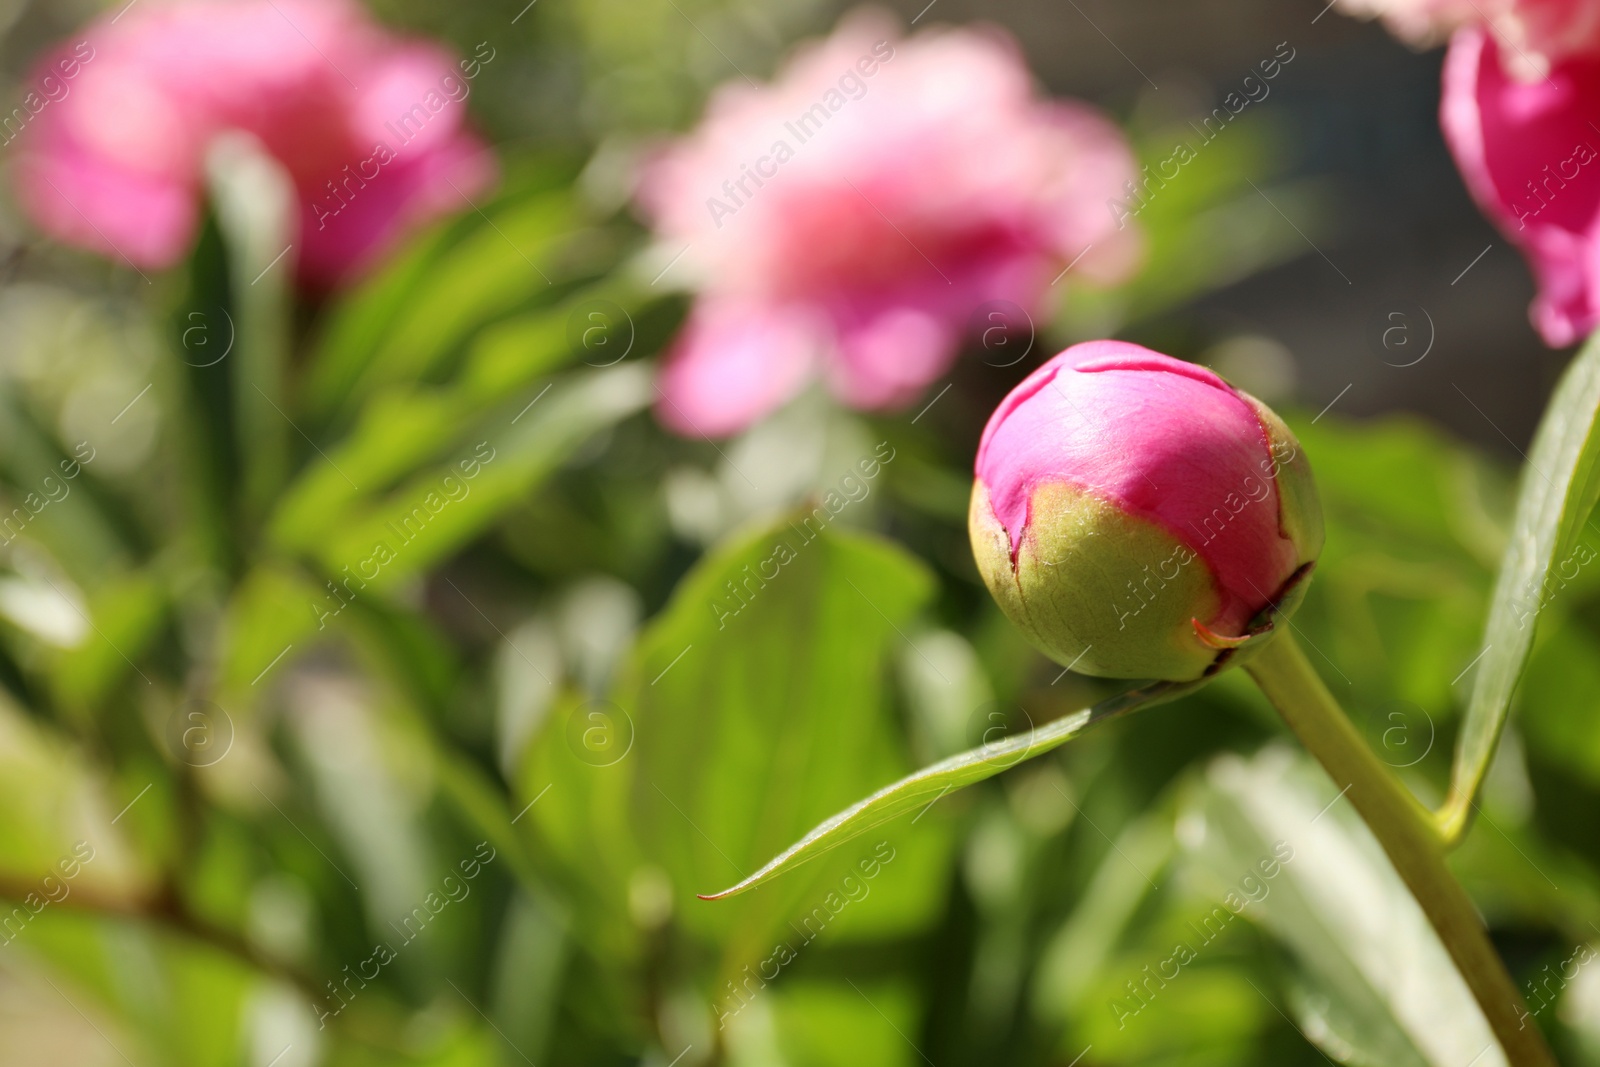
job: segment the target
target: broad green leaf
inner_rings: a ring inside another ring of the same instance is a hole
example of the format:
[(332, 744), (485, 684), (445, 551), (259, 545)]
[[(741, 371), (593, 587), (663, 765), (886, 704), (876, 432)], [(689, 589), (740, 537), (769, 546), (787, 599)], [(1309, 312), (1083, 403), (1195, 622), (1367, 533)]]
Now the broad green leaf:
[(1457, 744), (1450, 795), (1438, 818), (1448, 839), (1458, 839), (1466, 830), (1475, 798), (1492, 757), (1533, 642), (1538, 614), (1546, 596), (1545, 585), (1579, 547), (1579, 540), (1600, 495), (1600, 342), (1591, 338), (1568, 369), (1549, 404), (1528, 457), (1510, 539), (1497, 577), (1471, 697)]
[(1157, 683), (1116, 696), (1024, 733), (996, 741), (939, 762), (883, 788), (819, 824), (806, 835), (749, 876), (729, 888), (703, 897), (709, 900), (722, 899), (748, 891), (872, 829), (919, 808), (925, 808), (949, 792), (986, 779), (1020, 763), (1053, 750), (1101, 721), (1134, 709), (1170, 700), (1197, 688), (1197, 683)]
[[(790, 930), (864, 861), (871, 895), (848, 906), (872, 923), (850, 923), (852, 938), (924, 924), (938, 912), (947, 875), (947, 833), (935, 818), (887, 840), (844, 852), (774, 892), (715, 907), (695, 901), (693, 891), (748, 869), (823, 815), (907, 767), (887, 686), (895, 653), (932, 583), (919, 562), (888, 542), (830, 528), (805, 536), (782, 521), (744, 533), (708, 556), (681, 581), (671, 602), (645, 630), (608, 703), (570, 697), (553, 707), (521, 774), (526, 817), (566, 881), (582, 887), (573, 896), (590, 942), (610, 956), (629, 954), (640, 929), (670, 920), (720, 949), (715, 964), (725, 979), (771, 954), (775, 941), (809, 937)], [(896, 915), (879, 915), (893, 901)]]
[[(1194, 883), (1216, 903), (1201, 938), (1214, 926), (1225, 930), (1239, 914), (1261, 925), (1293, 955), (1296, 968), (1288, 999), (1303, 1034), (1339, 1062), (1371, 1067), (1503, 1067), (1506, 1061), (1481, 1012), (1428, 921), (1357, 814), (1309, 759), (1274, 747), (1248, 761), (1232, 755), (1217, 759), (1179, 818), (1178, 839), (1188, 851)], [(1208, 951), (1205, 940), (1188, 946), (1198, 956)]]

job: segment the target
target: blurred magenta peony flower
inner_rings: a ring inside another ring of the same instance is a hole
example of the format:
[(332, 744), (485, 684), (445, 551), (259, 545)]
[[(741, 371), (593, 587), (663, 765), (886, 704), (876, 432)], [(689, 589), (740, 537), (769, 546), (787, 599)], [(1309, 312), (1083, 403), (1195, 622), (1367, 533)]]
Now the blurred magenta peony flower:
[(43, 229), (63, 240), (155, 269), (173, 265), (189, 251), (196, 236), (205, 149), (217, 133), (232, 128), (253, 134), (292, 176), (302, 206), (301, 235), (295, 243), (301, 277), (317, 286), (340, 282), (370, 265), (409, 226), (468, 206), (464, 198), (487, 188), (496, 168), (481, 141), (464, 131), (465, 99), (484, 58), (459, 64), (433, 43), (395, 39), (346, 0), (147, 1), (89, 26), (78, 49), (45, 57), (39, 70), (59, 72), (69, 58), (78, 64), (65, 95), (46, 106), (18, 137), (16, 180), (20, 202)]
[(1272, 410), (1207, 370), (1125, 342), (1105, 340), (1073, 345), (1026, 378), (993, 413), (981, 438), (970, 515), (970, 532), (979, 569), (1001, 608), (1045, 654), (1081, 672), (1106, 677), (1192, 681), (1229, 658), (1265, 607), (1292, 613), (1323, 542), (1322, 514), (1309, 469), (1295, 438)]
[(1138, 234), (1107, 207), (1138, 174), (1127, 142), (1109, 121), (1085, 105), (1039, 98), (1015, 43), (996, 29), (932, 29), (902, 40), (889, 18), (870, 12), (851, 16), (827, 39), (802, 48), (772, 84), (759, 88), (732, 82), (714, 94), (700, 128), (659, 154), (644, 170), (637, 195), (666, 256), (683, 254), (672, 270), (688, 272), (699, 298), (661, 373), (659, 417), (686, 435), (719, 436), (739, 430), (780, 405), (819, 372), (843, 402), (867, 410), (906, 405), (949, 366), (976, 310), (987, 301), (1010, 301), (1032, 313), (1042, 311), (1051, 281), (1077, 259), (1073, 273), (1113, 281), (1129, 273), (1138, 259)]
[(1341, 9), (1355, 16), (1381, 18), (1392, 33), (1418, 46), (1438, 45), (1458, 29), (1479, 27), (1488, 29), (1506, 50), (1506, 67), (1518, 80), (1529, 81), (1544, 77), (1556, 65), (1570, 57), (1600, 53), (1600, 5), (1591, 0), (1340, 0)]
[(1592, 120), (1600, 115), (1600, 54), (1569, 59), (1555, 66), (1547, 77), (1525, 83), (1512, 77), (1503, 65), (1504, 54), (1488, 31), (1468, 29), (1454, 36), (1445, 64), (1441, 121), (1445, 136), (1472, 194), (1482, 209), (1528, 258), (1540, 288), (1531, 310), (1532, 321), (1550, 346), (1564, 346), (1587, 335), (1600, 321), (1600, 135)]

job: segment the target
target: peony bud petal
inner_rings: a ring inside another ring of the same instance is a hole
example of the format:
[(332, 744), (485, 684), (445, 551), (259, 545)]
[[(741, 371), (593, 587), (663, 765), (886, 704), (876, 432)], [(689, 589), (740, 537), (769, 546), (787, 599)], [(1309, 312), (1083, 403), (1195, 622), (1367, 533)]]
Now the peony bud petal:
[(1221, 665), (1263, 630), (1259, 618), (1266, 609), (1292, 610), (1323, 541), (1321, 513), (1308, 464), (1292, 434), (1274, 412), (1207, 370), (1125, 342), (1097, 341), (1069, 348), (1029, 377), (996, 410), (982, 436), (969, 524), (979, 569), (1004, 612), (1048, 655), (1085, 673), (1110, 677), (1192, 680)]
[(1528, 260), (1540, 288), (1530, 313), (1535, 326), (1550, 346), (1565, 346), (1587, 335), (1600, 321), (1600, 138), (1590, 117), (1600, 96), (1600, 59), (1593, 55), (1574, 56), (1555, 66), (1545, 78), (1524, 82), (1513, 77), (1493, 36), (1473, 28), (1454, 35), (1444, 68), (1441, 126), (1470, 192), (1483, 211)]

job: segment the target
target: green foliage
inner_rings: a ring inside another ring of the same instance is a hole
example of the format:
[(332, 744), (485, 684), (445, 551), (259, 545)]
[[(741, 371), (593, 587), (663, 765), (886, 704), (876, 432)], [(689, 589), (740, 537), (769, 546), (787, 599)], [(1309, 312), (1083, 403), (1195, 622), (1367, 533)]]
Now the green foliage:
[(931, 589), (926, 571), (894, 546), (860, 535), (806, 530), (799, 512), (788, 520), (750, 530), (706, 559), (681, 582), (671, 603), (641, 636), (608, 701), (592, 701), (571, 693), (554, 705), (521, 773), (522, 794), (542, 848), (576, 889), (573, 905), (585, 943), (614, 955), (634, 972), (677, 966), (719, 1018), (742, 1016), (741, 1002), (728, 991), (746, 980), (744, 968), (773, 970), (806, 953), (811, 938), (885, 938), (916, 931), (934, 918), (942, 893), (936, 873), (948, 849), (939, 819), (843, 852), (772, 892), (713, 909), (693, 895), (739, 875), (843, 801), (906, 768), (886, 689), (891, 653)]
[(979, 748), (950, 757), (878, 790), (870, 796), (829, 817), (756, 871), (730, 888), (714, 895), (716, 900), (745, 892), (912, 810), (929, 807), (949, 792), (985, 780), (1026, 760), (1043, 755), (1079, 735), (1086, 728), (1115, 715), (1182, 695), (1194, 686), (1171, 683), (1161, 683), (1104, 701), (1017, 736), (993, 739)]
[[(1344, 803), (1318, 773), (1281, 753), (1276, 716), (1236, 673), (1198, 690), (1122, 691), (1049, 665), (1000, 616), (974, 569), (964, 519), (983, 400), (1021, 377), (962, 378), (936, 407), (867, 421), (809, 393), (735, 441), (683, 442), (653, 423), (653, 372), (684, 311), (640, 270), (642, 237), (607, 184), (627, 131), (685, 123), (727, 62), (695, 27), (702, 22), (755, 75), (816, 18), (804, 4), (755, 13), (716, 2), (535, 6), (511, 35), (499, 14), (394, 1), (386, 7), (542, 60), (480, 105), (494, 123), (605, 144), (589, 163), (505, 147), (501, 191), (411, 241), (355, 289), (291, 310), (286, 225), (271, 165), (237, 145), (211, 158), (209, 214), (188, 268), (130, 287), (53, 266), (0, 285), (0, 501), (13, 521), (0, 566), (0, 916), (0, 1059), (197, 1067), (400, 1064), (1055, 1065), (1469, 1064), (1480, 1021)], [(1482, 816), (1453, 860), (1522, 983), (1540, 980), (1595, 940), (1600, 917), (1599, 566), (1563, 573), (1593, 506), (1594, 347), (1566, 379), (1520, 491), (1503, 467), (1418, 421), (1290, 417), (1323, 493), (1328, 542), (1296, 633), (1377, 752), (1430, 804), (1445, 796), (1458, 743), (1457, 788), (1477, 791)], [(1286, 214), (1321, 241), (1332, 190), (1288, 179), (1264, 110), (1209, 146), (1139, 214), (1149, 267), (1132, 285), (1103, 293), (1067, 286), (1058, 331), (1081, 336), (1183, 316), (1194, 299), (1305, 251)], [(1600, 986), (1589, 969), (1530, 1005), (1569, 1063), (1600, 1064)], [(1132, 122), (1141, 160), (1165, 159), (1183, 118), (1143, 106)], [(1149, 978), (1220, 909), (1232, 917), (1172, 978)], [(1235, 915), (1226, 903), (1249, 875), (1271, 890)], [(1296, 850), (1270, 879), (1258, 865), (1281, 838)]]

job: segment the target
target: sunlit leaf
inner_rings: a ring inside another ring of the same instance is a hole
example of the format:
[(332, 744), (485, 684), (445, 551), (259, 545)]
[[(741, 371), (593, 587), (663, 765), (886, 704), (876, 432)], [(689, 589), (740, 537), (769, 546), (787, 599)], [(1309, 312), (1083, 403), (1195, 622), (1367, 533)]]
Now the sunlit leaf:
[[(568, 699), (553, 707), (523, 773), (525, 801), (544, 846), (585, 889), (575, 896), (579, 908), (596, 914), (590, 939), (620, 953), (631, 923), (673, 920), (722, 947), (726, 978), (769, 955), (778, 937), (798, 945), (815, 933), (784, 932), (851, 872), (872, 898), (850, 904), (855, 935), (909, 927), (934, 916), (942, 893), (945, 832), (936, 818), (821, 866), (777, 891), (718, 907), (697, 902), (690, 893), (726, 875), (736, 876), (839, 804), (906, 768), (888, 696), (892, 656), (932, 583), (918, 562), (890, 543), (830, 528), (804, 535), (785, 521), (746, 532), (715, 552), (683, 579), (670, 605), (647, 627), (609, 702)], [(847, 924), (827, 921), (830, 938)]]
[[(1263, 926), (1293, 954), (1297, 968), (1288, 1000), (1302, 1034), (1340, 1062), (1373, 1067), (1447, 1067), (1504, 1065), (1506, 1060), (1465, 983), (1422, 912), (1358, 816), (1311, 761), (1274, 748), (1248, 762), (1232, 755), (1218, 759), (1180, 817), (1178, 838), (1192, 856), (1199, 885), (1216, 900), (1214, 926), (1225, 927), (1241, 914)], [(1275, 992), (1261, 987), (1263, 999)]]
[(990, 743), (932, 765), (884, 788), (829, 818), (745, 879), (720, 892), (706, 895), (704, 899), (720, 899), (746, 892), (874, 828), (919, 808), (925, 808), (950, 792), (1001, 773), (1023, 761), (1044, 754), (1081, 734), (1087, 727), (1130, 710), (1176, 698), (1196, 687), (1194, 683), (1157, 683), (1118, 696), (1060, 718), (1044, 726)]
[(1600, 342), (1592, 338), (1569, 367), (1546, 410), (1526, 465), (1511, 536), (1497, 578), (1470, 701), (1457, 744), (1450, 798), (1439, 816), (1448, 836), (1460, 835), (1470, 820), (1471, 807), (1489, 765), (1509, 711), (1511, 699), (1532, 647), (1538, 613), (1548, 596), (1548, 581), (1579, 552), (1600, 550), (1600, 538), (1591, 539), (1595, 547), (1580, 544), (1600, 494)]
[(575, 278), (591, 274), (594, 265), (570, 263), (570, 250), (588, 237), (599, 248), (608, 243), (593, 239), (567, 190), (508, 197), (464, 218), (454, 240), (431, 245), (421, 260), (400, 265), (354, 297), (345, 310), (335, 317), (313, 371), (310, 388), (313, 404), (322, 415), (393, 385), (436, 377), (440, 365), (479, 328), (519, 309), (560, 297)]
[(265, 514), (288, 473), (291, 438), (296, 433), (285, 407), (292, 289), (296, 261), (292, 238), (298, 224), (291, 178), (252, 138), (221, 137), (208, 153), (206, 164), (211, 197), (228, 258), (230, 321), (236, 335), (228, 369), (232, 382), (239, 463), (244, 481), (240, 494), (246, 514), (254, 520)]
[(458, 450), (438, 465), (422, 469), (383, 496), (347, 510), (333, 528), (319, 522), (304, 530), (286, 532), (291, 544), (318, 557), (330, 574), (354, 573), (357, 588), (368, 580), (382, 587), (425, 568), (477, 535), (596, 433), (644, 409), (652, 395), (648, 371), (635, 363), (573, 374), (525, 397), (517, 397), (464, 428)]
[[(557, 306), (510, 317), (486, 328), (466, 347), (460, 379), (433, 387), (414, 382), (398, 383), (369, 395), (343, 439), (321, 445), (318, 460), (311, 462), (284, 494), (271, 521), (272, 536), (279, 544), (303, 549), (321, 542), (326, 532), (342, 526), (351, 507), (363, 499), (391, 489), (429, 463), (449, 459), (478, 424), (530, 387), (533, 391), (515, 405), (514, 416), (550, 382), (534, 380), (576, 359), (581, 350), (569, 335), (568, 319), (600, 299), (617, 312), (619, 357), (629, 353), (633, 339), (630, 314), (606, 293), (627, 301), (631, 297), (616, 285), (603, 285), (588, 289)], [(600, 370), (613, 364), (594, 361), (590, 365)]]

